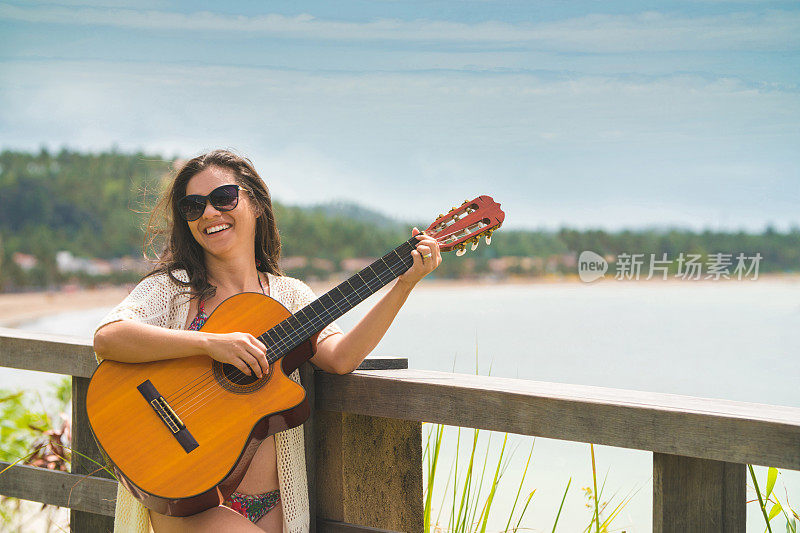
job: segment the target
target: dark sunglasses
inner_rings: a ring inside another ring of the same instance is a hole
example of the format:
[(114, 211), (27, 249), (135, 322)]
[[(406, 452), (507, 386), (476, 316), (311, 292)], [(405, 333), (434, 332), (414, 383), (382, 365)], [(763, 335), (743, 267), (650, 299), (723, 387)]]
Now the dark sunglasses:
[(215, 209), (219, 211), (230, 211), (236, 208), (238, 204), (240, 186), (235, 184), (221, 186), (213, 190), (207, 196), (193, 194), (185, 196), (178, 201), (178, 208), (181, 215), (186, 221), (194, 221), (200, 218), (205, 210), (207, 199)]

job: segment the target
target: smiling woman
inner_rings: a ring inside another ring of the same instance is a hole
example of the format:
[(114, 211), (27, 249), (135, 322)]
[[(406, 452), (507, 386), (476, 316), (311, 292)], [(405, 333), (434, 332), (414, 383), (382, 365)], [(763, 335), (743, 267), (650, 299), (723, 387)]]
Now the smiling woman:
[[(163, 213), (167, 238), (155, 269), (136, 286), (130, 295), (103, 319), (95, 331), (94, 346), (97, 357), (131, 364), (178, 358), (190, 364), (194, 356), (203, 356), (246, 374), (248, 385), (268, 381), (274, 372), (262, 339), (244, 331), (215, 332), (202, 330), (216, 307), (233, 296), (254, 292), (246, 298), (272, 298), (292, 314), (316, 299), (310, 288), (299, 280), (283, 276), (278, 265), (281, 246), (268, 189), (249, 161), (229, 151), (217, 151), (191, 159), (180, 169), (150, 219), (150, 238), (159, 236), (156, 225)], [(222, 530), (228, 532), (264, 531), (297, 533), (309, 531), (309, 512), (302, 425), (263, 438), (252, 453), (252, 457), (234, 486), (220, 485), (199, 495), (220, 498), (199, 512), (170, 502), (179, 501), (154, 497), (123, 475), (118, 493), (114, 530), (146, 532), (151, 524), (156, 533)], [(416, 249), (412, 249), (413, 264), (353, 329), (345, 334), (333, 323), (318, 333), (310, 362), (327, 372), (346, 373), (355, 369), (381, 339), (416, 283), (442, 261), (437, 240), (416, 231)], [(118, 455), (114, 465), (124, 474), (120, 461), (134, 462)], [(289, 377), (299, 384), (299, 372), (291, 367)], [(132, 448), (128, 456), (141, 455), (141, 449)], [(223, 464), (206, 466), (227, 471)]]

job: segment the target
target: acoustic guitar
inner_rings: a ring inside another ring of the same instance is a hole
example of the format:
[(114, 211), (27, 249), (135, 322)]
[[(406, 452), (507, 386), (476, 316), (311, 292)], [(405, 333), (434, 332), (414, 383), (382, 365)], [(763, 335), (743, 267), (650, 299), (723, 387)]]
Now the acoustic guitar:
[[(268, 436), (302, 424), (311, 413), (304, 388), (287, 377), (314, 354), (317, 334), (326, 326), (410, 268), (417, 238), (411, 238), (293, 315), (278, 301), (259, 293), (246, 292), (225, 299), (209, 317), (201, 330), (215, 333), (248, 332), (266, 344), (270, 370), (260, 378), (239, 371), (235, 366), (221, 363), (205, 355), (140, 363), (124, 363), (106, 359), (95, 370), (88, 389), (86, 404), (91, 429), (98, 444), (123, 485), (149, 509), (172, 516), (188, 516), (218, 505), (236, 489), (260, 443)], [(471, 243), (473, 250), (482, 235), (490, 242), (491, 234), (504, 221), (504, 214), (490, 196), (480, 196), (438, 217), (424, 232), (438, 240), (441, 251), (457, 250), (460, 256)]]

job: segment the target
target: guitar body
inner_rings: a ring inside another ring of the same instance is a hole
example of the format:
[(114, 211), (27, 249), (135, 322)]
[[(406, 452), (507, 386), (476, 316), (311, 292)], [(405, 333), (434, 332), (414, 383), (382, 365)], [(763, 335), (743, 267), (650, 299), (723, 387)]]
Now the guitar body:
[[(270, 372), (260, 379), (243, 374), (230, 365), (223, 365), (204, 355), (142, 363), (125, 363), (104, 360), (93, 374), (88, 390), (86, 404), (91, 428), (101, 449), (113, 466), (121, 483), (148, 508), (171, 516), (189, 516), (218, 505), (236, 489), (260, 443), (268, 436), (303, 423), (310, 412), (304, 389), (287, 376), (312, 355), (316, 340), (316, 334), (270, 366)], [(292, 315), (276, 300), (258, 293), (243, 293), (228, 298), (216, 308), (201, 330), (214, 333), (245, 332), (257, 336)]]

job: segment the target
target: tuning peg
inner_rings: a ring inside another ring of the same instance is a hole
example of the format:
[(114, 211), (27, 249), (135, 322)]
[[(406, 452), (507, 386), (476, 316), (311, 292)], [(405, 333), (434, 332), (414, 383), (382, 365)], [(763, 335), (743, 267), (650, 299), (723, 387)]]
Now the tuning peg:
[(492, 231), (489, 231), (485, 236), (485, 241), (487, 246), (491, 244), (492, 235)]
[(459, 246), (456, 252), (456, 255), (460, 257), (461, 256), (462, 256), (466, 253), (466, 249), (464, 245), (463, 244)]
[(471, 250), (474, 251), (478, 248), (479, 242), (479, 238), (475, 237), (477, 238), (475, 238), (471, 240), (472, 244), (471, 246)]

